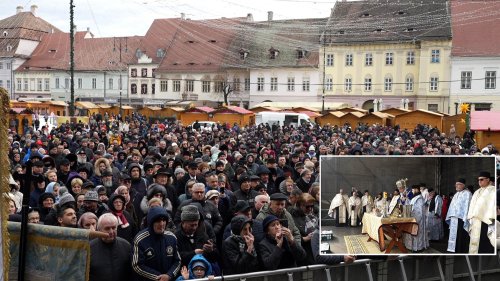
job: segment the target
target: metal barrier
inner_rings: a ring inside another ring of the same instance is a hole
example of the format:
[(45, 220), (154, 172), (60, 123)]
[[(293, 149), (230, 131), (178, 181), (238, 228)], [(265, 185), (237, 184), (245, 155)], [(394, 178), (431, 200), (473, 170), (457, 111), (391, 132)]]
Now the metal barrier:
[[(500, 279), (500, 269), (499, 256), (406, 256), (402, 255), (384, 260), (362, 259), (349, 264), (325, 265), (314, 265), (269, 271), (262, 271), (250, 273), (215, 277), (213, 280), (267, 281), (269, 280), (278, 281), (309, 281), (316, 280), (337, 281), (358, 280), (381, 281), (400, 280), (404, 281), (419, 280), (429, 281), (440, 280), (444, 281), (453, 280), (469, 280), (473, 281), (478, 280), (483, 281)], [(473, 261), (477, 261), (477, 268), (473, 268)], [(209, 280), (206, 278), (194, 280), (202, 281)]]

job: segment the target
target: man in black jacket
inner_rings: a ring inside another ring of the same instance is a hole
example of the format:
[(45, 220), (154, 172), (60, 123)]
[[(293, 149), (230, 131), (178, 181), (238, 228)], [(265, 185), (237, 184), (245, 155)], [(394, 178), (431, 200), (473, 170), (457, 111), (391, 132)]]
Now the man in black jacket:
[(225, 265), (224, 274), (238, 274), (259, 271), (259, 266), (256, 249), (254, 243), (255, 239), (252, 233), (252, 220), (245, 216), (239, 215), (232, 219), (230, 224), (232, 235), (223, 242), (224, 264)]
[(109, 236), (105, 238), (101, 238), (93, 239), (90, 243), (90, 270), (89, 281), (112, 281), (131, 280), (130, 254), (131, 246), (126, 240), (117, 236), (117, 230), (118, 222), (117, 218), (110, 213), (106, 213), (99, 218), (97, 225), (97, 231), (106, 232)]

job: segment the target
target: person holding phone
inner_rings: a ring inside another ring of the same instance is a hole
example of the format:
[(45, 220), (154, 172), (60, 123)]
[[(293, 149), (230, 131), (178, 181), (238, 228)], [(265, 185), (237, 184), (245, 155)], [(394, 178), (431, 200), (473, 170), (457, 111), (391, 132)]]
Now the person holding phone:
[(296, 267), (298, 262), (300, 262), (306, 258), (306, 253), (299, 243), (296, 242), (290, 230), (282, 225), (280, 219), (273, 215), (268, 215), (263, 222), (263, 226), (265, 234), (265, 238), (259, 243), (257, 252), (264, 270), (271, 270)]
[(224, 255), (224, 259), (225, 269), (224, 274), (238, 274), (251, 272), (259, 270), (258, 256), (256, 250), (256, 243), (252, 229), (253, 223), (252, 219), (247, 216), (241, 215), (236, 215), (231, 221), (230, 228), (231, 226), (231, 236), (224, 240), (222, 247)]

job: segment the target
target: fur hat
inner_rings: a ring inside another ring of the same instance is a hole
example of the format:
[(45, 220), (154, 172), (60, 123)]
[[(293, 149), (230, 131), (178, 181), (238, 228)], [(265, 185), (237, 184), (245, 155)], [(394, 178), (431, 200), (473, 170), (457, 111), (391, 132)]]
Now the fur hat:
[(181, 221), (197, 221), (201, 218), (200, 217), (199, 211), (197, 207), (193, 205), (187, 205), (183, 207), (182, 208), (181, 217)]

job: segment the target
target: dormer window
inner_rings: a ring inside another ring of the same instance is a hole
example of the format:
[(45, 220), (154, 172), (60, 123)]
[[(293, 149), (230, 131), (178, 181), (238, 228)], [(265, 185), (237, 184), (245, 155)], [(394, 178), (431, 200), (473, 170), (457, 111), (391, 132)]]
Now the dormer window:
[(193, 40), (189, 40), (186, 42), (191, 44), (196, 42)]
[(160, 58), (164, 57), (165, 55), (165, 50), (164, 50), (160, 48), (157, 50), (157, 57)]
[(139, 49), (137, 49), (135, 53), (136, 57), (139, 58), (143, 55), (143, 52)]
[(269, 51), (270, 55), (270, 59), (275, 59), (277, 58), (279, 54), (279, 50), (272, 48)]
[(8, 33), (7, 31), (4, 31), (3, 34), (4, 37), (7, 37)]
[(372, 15), (368, 13), (364, 13), (360, 15), (362, 16), (359, 16), (364, 18), (366, 17), (370, 17)]
[(207, 41), (211, 43), (216, 43), (218, 41), (212, 39), (212, 40)]
[(340, 30), (339, 29), (338, 34), (342, 34), (340, 35), (345, 34), (345, 31), (344, 30)]
[(54, 53), (58, 51), (55, 49), (51, 49), (50, 48), (49, 53)]
[(247, 58), (249, 53), (247, 50), (241, 49), (240, 49), (239, 53), (241, 61), (242, 60), (243, 60)]
[(401, 16), (407, 14), (407, 13), (403, 11), (399, 11), (394, 14)]
[(306, 57), (306, 53), (307, 53), (305, 50), (301, 49), (297, 49), (297, 59), (301, 59)]
[(416, 30), (413, 28), (409, 28), (405, 29), (405, 32), (413, 32)]
[(9, 43), (9, 45), (7, 45), (6, 50), (8, 52), (12, 51), (12, 47)]
[(379, 28), (379, 29), (374, 30), (375, 33), (380, 33), (384, 32), (384, 30)]

